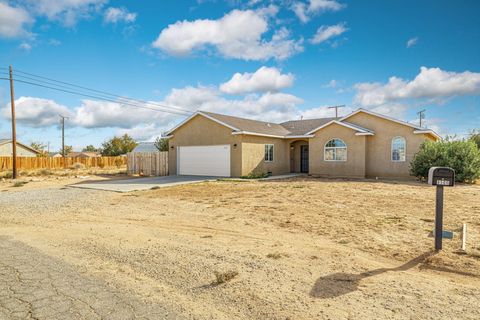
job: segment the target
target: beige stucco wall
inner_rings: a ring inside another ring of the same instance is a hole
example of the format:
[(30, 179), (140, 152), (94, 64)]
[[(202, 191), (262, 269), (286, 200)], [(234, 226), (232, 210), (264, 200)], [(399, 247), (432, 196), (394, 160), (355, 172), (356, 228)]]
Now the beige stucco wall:
[[(35, 157), (38, 155), (37, 154), (17, 144), (16, 153), (17, 151), (17, 156), (26, 157)], [(0, 145), (0, 156), (12, 156), (12, 143), (11, 142)]]
[[(405, 178), (410, 177), (409, 171), (410, 167), (410, 163), (413, 159), (416, 152), (418, 152), (420, 144), (427, 139), (433, 139), (431, 136), (423, 134), (413, 134), (414, 128), (397, 123), (361, 112), (347, 119), (347, 121), (369, 129), (375, 132), (375, 136), (367, 136), (366, 149), (366, 176), (371, 177), (390, 177)], [(391, 160), (391, 145), (392, 139), (397, 136), (403, 136), (406, 140), (406, 161), (402, 162), (395, 162)]]
[(290, 152), (290, 165), (291, 171), (299, 173), (301, 170), (301, 146), (304, 145), (309, 145), (309, 144), (308, 140), (290, 140), (289, 142), (291, 147)]
[[(177, 147), (182, 146), (201, 146), (229, 144), (231, 147), (231, 176), (236, 177), (247, 175), (252, 172), (257, 173), (271, 172), (275, 175), (290, 172), (289, 153), (289, 143), (285, 140), (277, 138), (263, 137), (247, 135), (232, 135), (232, 130), (207, 118), (201, 116), (197, 116), (173, 132), (173, 136), (169, 141), (169, 174), (173, 175), (177, 174), (176, 166), (177, 164)], [(265, 144), (274, 144), (274, 162), (264, 162), (264, 156)]]
[[(290, 171), (290, 155), (289, 142), (284, 139), (247, 135), (242, 135), (242, 175), (247, 175), (252, 172), (257, 173), (263, 173), (270, 172), (274, 175), (289, 173)], [(265, 148), (265, 144), (274, 144), (274, 158), (273, 162), (264, 162)]]
[[(365, 136), (355, 136), (356, 131), (337, 124), (332, 124), (322, 129), (316, 133), (314, 138), (310, 138), (309, 157), (309, 173), (313, 175), (342, 177), (365, 177), (365, 151), (366, 141)], [(347, 146), (347, 161), (324, 161), (324, 147), (327, 142), (334, 138), (338, 138), (344, 141)]]
[[(169, 174), (173, 175), (177, 174), (176, 167), (176, 151), (178, 146), (197, 146), (220, 145), (230, 144), (231, 154), (231, 176), (240, 176), (242, 171), (241, 150), (241, 136), (231, 134), (232, 130), (211, 120), (199, 115), (198, 115), (173, 132), (173, 136), (169, 141)], [(233, 146), (237, 143), (237, 147)]]

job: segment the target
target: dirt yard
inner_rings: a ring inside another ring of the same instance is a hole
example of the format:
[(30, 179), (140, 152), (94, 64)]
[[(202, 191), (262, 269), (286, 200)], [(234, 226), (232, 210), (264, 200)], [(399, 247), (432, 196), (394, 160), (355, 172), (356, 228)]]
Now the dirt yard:
[[(445, 189), (445, 229), (454, 232), (454, 240), (444, 240), (444, 252), (432, 253), (433, 239), (429, 235), (433, 227), (435, 188), (419, 183), (332, 180), (301, 178), (279, 181), (219, 181), (125, 194), (69, 188), (64, 185), (83, 181), (78, 178), (59, 178), (32, 182), (14, 188), (8, 180), (0, 185), (0, 318), (86, 318), (123, 319), (127, 318), (254, 319), (480, 319), (480, 185), (463, 185)], [(463, 222), (468, 224), (469, 235), (466, 253), (460, 252), (460, 233)]]

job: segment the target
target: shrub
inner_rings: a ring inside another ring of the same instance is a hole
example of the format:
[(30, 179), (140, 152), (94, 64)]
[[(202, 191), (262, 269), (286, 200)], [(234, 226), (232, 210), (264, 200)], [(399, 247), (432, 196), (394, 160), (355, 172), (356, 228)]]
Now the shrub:
[(217, 284), (221, 284), (229, 281), (236, 277), (238, 274), (238, 272), (233, 270), (230, 271), (222, 272), (215, 271), (214, 274), (216, 279), (214, 283)]
[(78, 162), (74, 163), (72, 166), (68, 167), (73, 170), (82, 170), (86, 169), (86, 166), (84, 164)]
[(240, 178), (245, 179), (257, 179), (266, 178), (270, 176), (270, 174), (266, 172), (257, 173), (253, 172), (250, 172), (249, 174), (245, 176), (241, 176)]
[(420, 150), (415, 156), (411, 164), (411, 174), (419, 178), (424, 179), (428, 178), (428, 171), (431, 167), (438, 166), (452, 167), (455, 171), (455, 177), (457, 182), (475, 182), (480, 176), (480, 151), (474, 142), (465, 140), (459, 141), (453, 141), (445, 140), (438, 142), (426, 141), (420, 146)]

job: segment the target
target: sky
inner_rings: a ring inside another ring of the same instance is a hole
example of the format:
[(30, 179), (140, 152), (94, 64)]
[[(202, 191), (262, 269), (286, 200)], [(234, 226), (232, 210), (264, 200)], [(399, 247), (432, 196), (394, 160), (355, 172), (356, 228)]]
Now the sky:
[[(327, 106), (346, 105), (338, 113), (345, 115), (358, 108), (364, 108), (417, 124), (418, 111), (425, 109), (425, 125), (443, 136), (456, 134), (461, 138), (480, 125), (480, 1), (470, 0), (455, 1), (437, 0), (426, 1), (260, 0), (238, 1), (205, 0), (189, 1), (29, 0), (0, 0), (0, 78), (8, 77), (7, 67), (13, 65), (17, 119), (17, 138), (24, 143), (39, 142), (50, 145), (50, 151), (60, 150), (59, 114), (66, 116), (66, 143), (78, 150), (89, 144), (97, 146), (113, 136), (128, 133), (139, 141), (151, 141), (184, 119), (189, 112), (203, 110), (274, 122), (304, 118), (331, 117), (335, 112)], [(11, 136), (9, 82), (2, 79), (0, 83), (0, 139)], [(57, 82), (52, 84), (90, 96), (80, 96), (30, 84), (23, 81), (50, 86), (52, 81), (39, 76), (97, 90), (89, 91)], [(109, 93), (107, 101), (97, 100), (100, 91)]]

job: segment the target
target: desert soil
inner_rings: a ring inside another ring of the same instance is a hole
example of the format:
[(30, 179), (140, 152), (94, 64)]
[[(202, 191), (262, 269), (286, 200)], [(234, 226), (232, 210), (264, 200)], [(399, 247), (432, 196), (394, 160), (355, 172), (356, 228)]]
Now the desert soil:
[[(310, 178), (270, 181), (219, 181), (125, 194), (69, 188), (65, 185), (82, 181), (78, 177), (33, 180), (20, 187), (12, 187), (11, 181), (0, 182), (0, 319), (53, 319), (57, 318), (116, 319), (150, 318), (231, 319), (480, 319), (480, 185), (462, 185), (445, 189), (445, 229), (455, 232), (453, 240), (444, 240), (444, 250), (439, 253), (432, 252), (433, 240), (429, 235), (433, 227), (435, 188), (423, 184), (406, 182), (329, 180)], [(462, 223), (467, 223), (469, 234), (466, 253), (460, 252)], [(215, 273), (239, 274), (225, 283), (216, 283)]]

